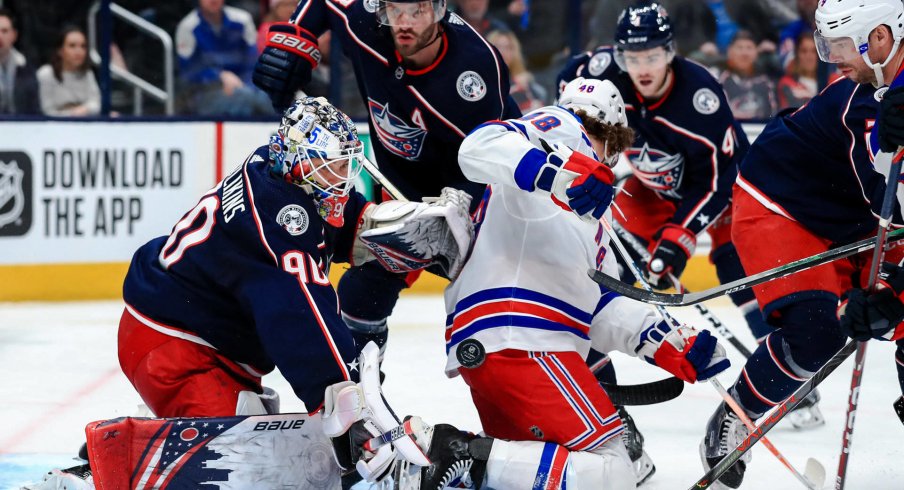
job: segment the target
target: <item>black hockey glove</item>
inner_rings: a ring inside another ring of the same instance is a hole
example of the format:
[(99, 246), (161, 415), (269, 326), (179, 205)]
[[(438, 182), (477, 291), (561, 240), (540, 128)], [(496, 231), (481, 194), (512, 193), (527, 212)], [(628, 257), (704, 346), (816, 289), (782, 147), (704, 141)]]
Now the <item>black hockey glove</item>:
[(844, 333), (855, 340), (864, 341), (874, 338), (881, 340), (897, 340), (904, 337), (904, 304), (901, 299), (901, 295), (904, 290), (904, 268), (891, 263), (883, 263), (878, 284), (878, 291), (871, 293), (862, 289), (852, 289), (843, 296), (839, 311), (839, 320)]
[(275, 23), (269, 27), (266, 46), (255, 65), (252, 79), (255, 84), (270, 96), (274, 109), (280, 113), (284, 112), (294, 100), (296, 91), (304, 87), (310, 82), (313, 70), (322, 59), (316, 36), (304, 29), (292, 23)]
[(672, 286), (670, 275), (679, 278), (686, 266), (688, 260), (693, 254), (696, 244), (696, 237), (690, 230), (674, 224), (666, 224), (655, 233), (652, 239), (656, 241), (650, 260), (647, 264), (646, 269), (647, 279), (655, 289), (667, 289)]
[(887, 91), (884, 96), (880, 106), (878, 125), (878, 138), (880, 149), (884, 152), (895, 152), (897, 148), (904, 145), (904, 87), (896, 87)]

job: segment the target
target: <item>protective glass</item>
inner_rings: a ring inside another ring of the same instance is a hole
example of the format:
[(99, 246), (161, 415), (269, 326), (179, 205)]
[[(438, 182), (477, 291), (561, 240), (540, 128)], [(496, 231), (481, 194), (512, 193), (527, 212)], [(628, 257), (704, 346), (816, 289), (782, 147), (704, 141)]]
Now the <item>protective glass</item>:
[(852, 37), (836, 37), (830, 38), (822, 36), (819, 32), (814, 32), (814, 38), (819, 58), (823, 61), (829, 63), (846, 63), (860, 57), (868, 48), (868, 43), (858, 44)]
[(394, 27), (425, 26), (439, 21), (443, 14), (441, 11), (440, 2), (429, 1), (413, 2), (404, 2), (380, 1), (376, 11), (378, 20), (381, 24)]

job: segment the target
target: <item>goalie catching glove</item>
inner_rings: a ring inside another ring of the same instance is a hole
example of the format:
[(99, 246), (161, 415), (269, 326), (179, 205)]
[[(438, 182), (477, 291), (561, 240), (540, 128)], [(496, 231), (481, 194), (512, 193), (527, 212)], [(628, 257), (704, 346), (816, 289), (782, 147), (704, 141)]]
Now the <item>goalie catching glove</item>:
[(635, 352), (646, 361), (667, 371), (683, 381), (690, 382), (706, 380), (727, 369), (730, 365), (724, 348), (717, 341), (708, 330), (698, 331), (689, 326), (673, 327), (664, 321), (660, 321), (641, 332)]
[(877, 283), (877, 290), (872, 293), (862, 289), (853, 289), (845, 293), (838, 311), (839, 319), (844, 333), (855, 340), (864, 341), (874, 338), (880, 340), (894, 341), (904, 338), (904, 268), (893, 264), (883, 262)]
[(390, 272), (405, 273), (437, 265), (444, 276), (451, 280), (455, 279), (461, 271), (473, 238), (474, 231), (469, 212), (471, 196), (463, 191), (451, 188), (444, 188), (439, 198), (425, 198), (423, 203), (396, 201), (390, 201), (366, 208), (359, 227), (358, 242), (355, 246), (354, 258), (356, 265), (375, 258)]

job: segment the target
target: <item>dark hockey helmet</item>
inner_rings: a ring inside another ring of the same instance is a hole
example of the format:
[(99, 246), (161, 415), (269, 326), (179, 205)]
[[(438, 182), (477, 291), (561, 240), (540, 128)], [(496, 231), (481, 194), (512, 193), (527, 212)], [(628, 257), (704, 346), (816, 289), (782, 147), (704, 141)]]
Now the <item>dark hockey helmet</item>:
[(623, 10), (618, 19), (615, 34), (615, 54), (616, 62), (622, 70), (626, 71), (621, 54), (625, 51), (641, 51), (663, 46), (671, 56), (674, 52), (674, 38), (671, 23), (667, 12), (663, 6), (657, 2), (651, 2), (647, 0), (639, 2)]
[(426, 15), (431, 17), (433, 23), (439, 22), (445, 15), (447, 4), (446, 0), (364, 0), (365, 9), (371, 12), (375, 12), (379, 23), (383, 25), (392, 26), (396, 24), (399, 13), (405, 11), (405, 7), (414, 9), (414, 6), (392, 5), (395, 4), (416, 4), (429, 3), (431, 7), (424, 9), (416, 9), (408, 13), (411, 15)]

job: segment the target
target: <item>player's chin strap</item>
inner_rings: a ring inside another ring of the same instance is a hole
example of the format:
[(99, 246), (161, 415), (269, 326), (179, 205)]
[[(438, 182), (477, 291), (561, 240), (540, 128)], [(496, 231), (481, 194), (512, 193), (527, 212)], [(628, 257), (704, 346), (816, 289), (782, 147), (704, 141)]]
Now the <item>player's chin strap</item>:
[(404, 434), (390, 444), (375, 447), (367, 442), (403, 424), (388, 405), (382, 394), (379, 376), (379, 349), (375, 343), (369, 342), (363, 349), (359, 359), (360, 382), (345, 381), (329, 386), (326, 391), (322, 420), (325, 434), (333, 440), (334, 455), (339, 466), (349, 472), (353, 467), (370, 483), (381, 481), (391, 474), (398, 457), (419, 466), (428, 466), (431, 462), (416, 441), (420, 434)]

